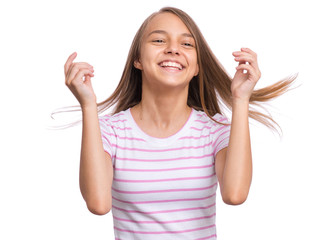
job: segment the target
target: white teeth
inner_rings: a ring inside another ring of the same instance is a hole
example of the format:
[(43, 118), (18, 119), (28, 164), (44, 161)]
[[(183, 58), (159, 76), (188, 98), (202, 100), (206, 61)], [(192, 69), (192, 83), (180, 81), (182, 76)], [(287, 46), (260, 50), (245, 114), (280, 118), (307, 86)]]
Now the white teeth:
[(174, 62), (162, 62), (160, 65), (160, 66), (165, 67), (174, 67), (180, 69), (178, 70), (182, 70), (182, 65), (178, 63)]

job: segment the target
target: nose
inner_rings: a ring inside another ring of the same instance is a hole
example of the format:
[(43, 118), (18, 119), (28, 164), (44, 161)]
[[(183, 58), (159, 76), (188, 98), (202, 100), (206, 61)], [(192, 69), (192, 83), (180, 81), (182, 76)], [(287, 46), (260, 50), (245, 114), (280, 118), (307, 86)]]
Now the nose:
[(165, 50), (165, 53), (175, 55), (179, 55), (180, 53), (179, 47), (178, 43), (176, 43), (170, 42), (167, 46)]

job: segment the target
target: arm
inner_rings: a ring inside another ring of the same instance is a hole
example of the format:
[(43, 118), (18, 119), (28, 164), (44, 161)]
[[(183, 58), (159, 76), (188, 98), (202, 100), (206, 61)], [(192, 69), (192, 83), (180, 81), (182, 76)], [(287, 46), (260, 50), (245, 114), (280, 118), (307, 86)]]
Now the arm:
[(252, 178), (252, 161), (250, 141), (248, 118), (248, 102), (240, 101), (236, 101), (233, 103), (232, 114), (232, 118), (230, 138), (228, 147), (219, 151), (216, 156), (215, 163), (217, 176), (219, 181), (220, 189), (223, 201), (228, 204), (235, 205), (243, 203), (247, 199)]
[(82, 141), (80, 163), (80, 189), (88, 208), (92, 213), (102, 215), (110, 211), (112, 199), (111, 198), (111, 190), (113, 175), (113, 170), (111, 158), (108, 154), (104, 152), (101, 136), (97, 109), (96, 98), (91, 83), (91, 77), (93, 77), (93, 67), (87, 63), (83, 62), (73, 63), (73, 60), (76, 58), (77, 54), (73, 52), (69, 57), (64, 67), (65, 77), (65, 83), (80, 103), (82, 109), (83, 121)]
[(104, 151), (101, 136), (96, 105), (91, 107), (82, 108), (83, 116), (83, 125), (82, 140), (80, 164), (80, 186), (81, 192), (89, 210), (95, 214), (102, 215), (108, 213), (110, 210), (112, 205), (111, 190), (113, 175), (112, 161), (110, 155)]
[(218, 152), (215, 158), (216, 172), (220, 187), (222, 198), (225, 203), (235, 205), (243, 203), (247, 199), (252, 179), (252, 159), (250, 139), (248, 115), (249, 113), (249, 100), (255, 86), (261, 75), (257, 62), (257, 55), (251, 50), (246, 48), (242, 48), (241, 51), (232, 53), (235, 57), (235, 61), (239, 62), (236, 73), (232, 81), (231, 88), (233, 104), (232, 105), (232, 117), (230, 138), (228, 147)]

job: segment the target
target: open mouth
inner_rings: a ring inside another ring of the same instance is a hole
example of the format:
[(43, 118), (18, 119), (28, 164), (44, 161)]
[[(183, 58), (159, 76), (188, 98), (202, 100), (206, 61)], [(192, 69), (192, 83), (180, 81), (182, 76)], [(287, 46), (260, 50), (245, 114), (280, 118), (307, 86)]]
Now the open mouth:
[(182, 70), (184, 68), (180, 63), (171, 61), (166, 61), (162, 62), (158, 65), (164, 68), (176, 70)]

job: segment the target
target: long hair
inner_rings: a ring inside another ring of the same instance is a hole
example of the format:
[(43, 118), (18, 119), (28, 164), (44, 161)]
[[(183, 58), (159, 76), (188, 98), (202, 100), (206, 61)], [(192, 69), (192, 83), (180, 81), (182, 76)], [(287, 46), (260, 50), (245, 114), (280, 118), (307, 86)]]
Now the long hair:
[[(232, 110), (232, 100), (231, 83), (232, 79), (227, 73), (224, 68), (217, 59), (211, 50), (198, 27), (191, 17), (183, 11), (179, 9), (171, 7), (165, 7), (149, 16), (140, 27), (133, 40), (123, 72), (119, 83), (112, 95), (102, 102), (98, 103), (98, 112), (100, 113), (114, 106), (111, 114), (126, 110), (136, 105), (141, 101), (142, 89), (142, 82), (141, 71), (134, 67), (134, 62), (140, 58), (140, 49), (143, 35), (150, 21), (158, 14), (167, 12), (174, 14), (179, 17), (191, 33), (195, 40), (199, 70), (199, 74), (190, 81), (187, 104), (194, 109), (204, 111), (209, 117), (215, 121), (212, 117), (217, 113), (223, 114), (220, 106), (222, 102), (230, 110)], [(266, 102), (279, 96), (286, 92), (297, 76), (292, 76), (277, 82), (274, 84), (258, 90), (254, 90), (250, 98), (250, 104), (260, 107), (260, 103)], [(265, 114), (255, 110), (251, 106), (249, 112), (249, 117), (258, 121), (275, 131), (278, 125), (269, 114)]]
[[(111, 109), (111, 115), (128, 109), (140, 103), (142, 96), (142, 77), (141, 70), (134, 67), (134, 62), (140, 58), (140, 52), (143, 35), (150, 21), (158, 14), (167, 12), (174, 14), (180, 18), (187, 27), (195, 40), (199, 71), (198, 75), (192, 78), (189, 84), (187, 104), (188, 106), (206, 113), (208, 117), (219, 124), (223, 124), (212, 118), (217, 113), (223, 114), (220, 105), (224, 104), (228, 110), (232, 110), (232, 98), (231, 85), (232, 79), (226, 72), (211, 50), (198, 27), (191, 17), (181, 10), (173, 7), (165, 7), (149, 16), (140, 27), (133, 40), (120, 81), (112, 95), (105, 100), (97, 104), (98, 114)], [(261, 104), (279, 96), (286, 92), (290, 87), (296, 78), (296, 74), (277, 82), (269, 86), (256, 90), (254, 90), (249, 100), (250, 106), (249, 113), (249, 117), (263, 124), (272, 130), (277, 131), (280, 127), (273, 119), (269, 113), (265, 114), (259, 111), (254, 110), (253, 106), (257, 106), (265, 109)], [(73, 112), (81, 109), (77, 105), (78, 109), (52, 112), (51, 117), (55, 114), (66, 112)], [(67, 124), (55, 129), (61, 129), (76, 125), (80, 120), (71, 124)], [(74, 107), (67, 107), (71, 109)]]

